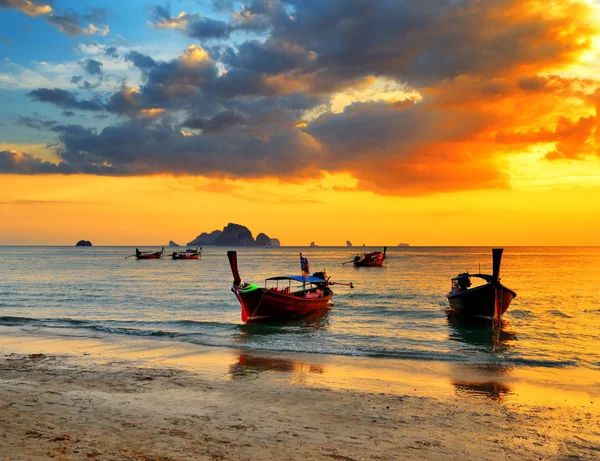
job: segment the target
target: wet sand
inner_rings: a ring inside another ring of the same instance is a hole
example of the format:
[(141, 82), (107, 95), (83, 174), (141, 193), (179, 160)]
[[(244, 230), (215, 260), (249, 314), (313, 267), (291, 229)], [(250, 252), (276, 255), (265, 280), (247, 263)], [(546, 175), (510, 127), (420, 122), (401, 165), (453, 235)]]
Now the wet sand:
[(525, 374), (509, 370), (460, 365), (451, 368), (447, 365), (307, 355), (281, 355), (212, 349), (157, 340), (61, 337), (3, 327), (0, 332), (0, 460), (202, 460), (206, 459), (283, 460), (379, 460), (406, 459), (453, 460), (544, 459), (567, 460), (600, 459), (600, 381), (597, 373), (573, 373), (559, 369), (544, 375), (544, 386), (539, 385), (540, 370)]

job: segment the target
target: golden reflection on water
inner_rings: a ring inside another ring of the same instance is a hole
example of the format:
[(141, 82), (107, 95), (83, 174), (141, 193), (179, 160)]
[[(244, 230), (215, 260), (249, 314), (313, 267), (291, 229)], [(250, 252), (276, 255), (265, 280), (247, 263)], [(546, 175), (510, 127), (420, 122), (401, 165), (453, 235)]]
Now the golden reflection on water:
[(318, 364), (310, 364), (303, 361), (272, 357), (263, 357), (245, 353), (240, 353), (237, 363), (231, 364), (229, 373), (232, 379), (240, 379), (254, 377), (261, 373), (267, 372), (288, 373), (295, 375), (302, 382), (305, 374), (312, 373), (323, 374), (325, 371), (325, 366)]
[(207, 378), (237, 380), (251, 379), (282, 380), (298, 385), (364, 392), (382, 392), (402, 395), (406, 394), (445, 399), (452, 395), (459, 399), (484, 398), (501, 403), (519, 406), (574, 407), (584, 408), (595, 414), (600, 413), (600, 370), (574, 368), (517, 367), (498, 364), (475, 364), (451, 362), (379, 359), (364, 357), (342, 357), (314, 354), (289, 354), (241, 351), (204, 347), (167, 341), (155, 341), (142, 338), (86, 338), (74, 337), (50, 338), (34, 333), (24, 334), (22, 330), (3, 327), (0, 337), (0, 346), (4, 352), (39, 353), (62, 355), (66, 352), (84, 363), (95, 362), (102, 364), (120, 363), (138, 366), (169, 367), (193, 371)]

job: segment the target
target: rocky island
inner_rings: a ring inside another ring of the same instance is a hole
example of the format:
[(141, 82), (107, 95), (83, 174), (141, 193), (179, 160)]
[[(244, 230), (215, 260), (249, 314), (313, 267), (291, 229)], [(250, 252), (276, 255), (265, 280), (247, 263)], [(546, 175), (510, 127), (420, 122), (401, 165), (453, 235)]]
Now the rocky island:
[(80, 246), (91, 247), (92, 245), (92, 243), (90, 241), (86, 240), (81, 240), (77, 242), (75, 246)]
[(168, 245), (170, 247), (179, 247), (180, 245), (175, 242), (171, 240)]
[(230, 223), (221, 230), (223, 231), (215, 230), (210, 233), (203, 232), (186, 245), (193, 246), (211, 245), (224, 246), (280, 246), (280, 240), (268, 237), (265, 233), (259, 233), (255, 240), (251, 232), (247, 227), (234, 223)]

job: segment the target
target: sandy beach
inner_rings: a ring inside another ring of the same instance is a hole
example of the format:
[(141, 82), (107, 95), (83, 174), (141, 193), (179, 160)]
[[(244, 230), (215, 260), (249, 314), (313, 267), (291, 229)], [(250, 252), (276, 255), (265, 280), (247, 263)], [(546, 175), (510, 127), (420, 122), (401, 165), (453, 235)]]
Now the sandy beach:
[(426, 363), (420, 376), (408, 363), (405, 370), (367, 369), (349, 359), (336, 362), (328, 357), (284, 357), (271, 355), (198, 350), (166, 343), (126, 340), (119, 345), (106, 339), (54, 338), (4, 328), (0, 343), (0, 460), (150, 460), (259, 459), (387, 460), (392, 459), (475, 459), (588, 460), (600, 458), (600, 430), (598, 382), (574, 382), (548, 389), (545, 395), (538, 388), (527, 394), (528, 386), (514, 381), (481, 380), (490, 370), (477, 377), (463, 370), (451, 377), (433, 371)]

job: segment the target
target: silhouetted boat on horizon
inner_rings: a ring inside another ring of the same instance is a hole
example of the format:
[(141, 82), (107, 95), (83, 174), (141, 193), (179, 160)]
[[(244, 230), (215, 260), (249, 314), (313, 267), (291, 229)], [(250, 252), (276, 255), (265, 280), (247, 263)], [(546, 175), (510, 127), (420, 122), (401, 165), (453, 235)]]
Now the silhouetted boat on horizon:
[(181, 252), (173, 252), (171, 256), (173, 260), (199, 259), (201, 255), (201, 249), (197, 248), (193, 249), (189, 248), (185, 250), (187, 251)]
[(164, 253), (164, 246), (160, 251), (152, 252), (146, 252), (140, 251), (137, 247), (136, 250), (136, 254), (135, 252), (136, 259), (160, 259)]
[(346, 264), (352, 262), (355, 267), (379, 267), (383, 265), (386, 259), (386, 255), (387, 247), (384, 247), (384, 252), (377, 251), (365, 253), (361, 256), (357, 254), (352, 261), (348, 261), (342, 264)]
[[(508, 308), (512, 300), (517, 295), (514, 291), (501, 284), (499, 275), (503, 248), (492, 249), (493, 255), (493, 271), (492, 275), (462, 273), (451, 279), (452, 284), (451, 290), (447, 295), (449, 302), (451, 311), (457, 315), (475, 317), (487, 320), (492, 320), (494, 323), (499, 324), (502, 316)], [(471, 277), (476, 277), (484, 280), (488, 283), (471, 288)]]

